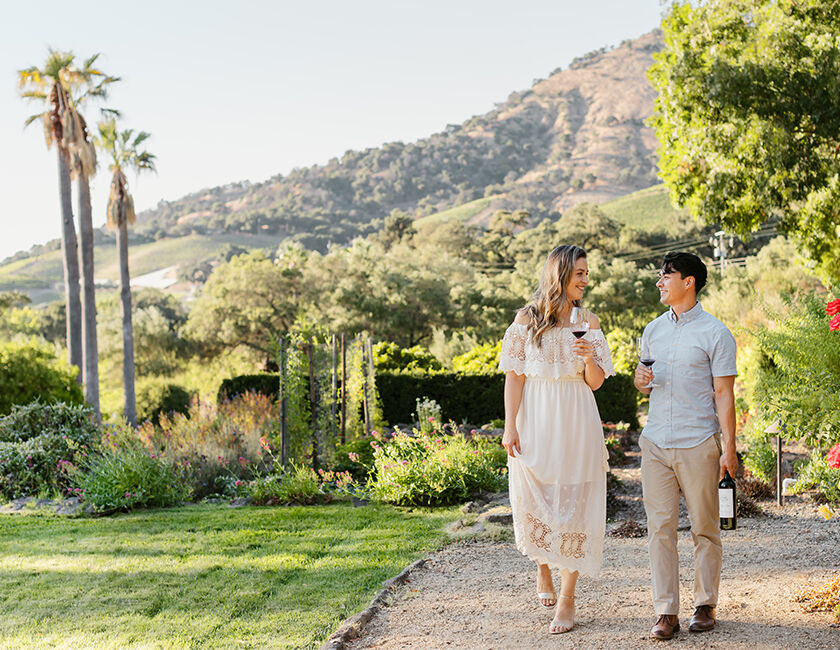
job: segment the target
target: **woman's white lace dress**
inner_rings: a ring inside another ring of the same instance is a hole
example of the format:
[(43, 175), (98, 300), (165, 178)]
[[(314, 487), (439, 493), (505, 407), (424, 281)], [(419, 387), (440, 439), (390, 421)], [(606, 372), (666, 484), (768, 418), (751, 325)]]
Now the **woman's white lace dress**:
[[(592, 390), (583, 380), (583, 362), (573, 351), (574, 336), (568, 328), (554, 328), (544, 333), (540, 349), (529, 338), (526, 325), (514, 323), (507, 330), (503, 340), (499, 367), (502, 372), (512, 371), (526, 376), (521, 403), (516, 420), (520, 441), (521, 454), (508, 458), (509, 486), (517, 548), (526, 556), (538, 562), (596, 577), (601, 568), (606, 515), (606, 473), (609, 469), (600, 418)], [(589, 330), (584, 337), (594, 345), (594, 359), (607, 376), (615, 375), (607, 343), (601, 329)]]

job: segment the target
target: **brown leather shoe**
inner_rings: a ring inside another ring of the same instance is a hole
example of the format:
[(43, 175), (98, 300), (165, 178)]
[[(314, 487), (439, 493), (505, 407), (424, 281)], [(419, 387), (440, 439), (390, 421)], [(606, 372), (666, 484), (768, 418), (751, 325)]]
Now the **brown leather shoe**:
[(689, 632), (704, 632), (713, 629), (715, 625), (715, 610), (714, 606), (708, 605), (704, 605), (696, 608), (690, 623)]
[(663, 615), (665, 614), (659, 616), (659, 618), (655, 625), (650, 629), (650, 638), (660, 640), (669, 640), (679, 631), (680, 627), (677, 615)]

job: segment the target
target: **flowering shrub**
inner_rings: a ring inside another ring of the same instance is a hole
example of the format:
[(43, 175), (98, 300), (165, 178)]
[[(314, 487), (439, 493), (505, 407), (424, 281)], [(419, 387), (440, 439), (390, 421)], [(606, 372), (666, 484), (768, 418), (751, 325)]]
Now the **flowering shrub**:
[(840, 330), (840, 299), (836, 299), (829, 302), (826, 307), (826, 314), (831, 317), (829, 323), (829, 331), (835, 331)]
[(348, 471), (338, 473), (321, 469), (317, 472), (311, 468), (291, 462), (288, 471), (257, 478), (249, 484), (248, 489), (254, 503), (260, 505), (294, 504), (307, 505), (329, 502), (335, 495), (348, 493), (353, 480)]
[(814, 449), (807, 464), (802, 468), (792, 491), (795, 495), (809, 489), (817, 489), (830, 504), (840, 504), (840, 469), (830, 466), (828, 460), (818, 451)]
[(388, 443), (373, 440), (375, 474), (368, 484), (369, 497), (377, 501), (402, 505), (439, 505), (455, 503), (464, 500), (477, 491), (498, 491), (506, 485), (506, 461), (504, 449), (497, 442), (477, 438), (468, 441), (462, 434), (448, 435), (434, 431), (429, 434), (418, 433), (415, 437), (398, 431)]
[(336, 447), (333, 463), (331, 469), (337, 472), (350, 472), (356, 482), (362, 482), (367, 479), (369, 470), (373, 465), (373, 449), (370, 445), (371, 437), (364, 437)]
[[(188, 414), (175, 413), (161, 416), (158, 426), (146, 421), (129, 437), (138, 439), (149, 453), (168, 461), (179, 467), (182, 481), (187, 482), (196, 500), (217, 492), (233, 496), (236, 480), (248, 480), (266, 468), (265, 451), (277, 423), (277, 408), (271, 397), (252, 391), (221, 402), (216, 409), (193, 400)], [(110, 447), (118, 447), (123, 443), (113, 436), (105, 441)]]
[(435, 400), (425, 397), (422, 399), (416, 398), (416, 416), (419, 422), (420, 430), (423, 433), (429, 433), (441, 425), (441, 407)]
[(826, 461), (829, 466), (834, 469), (840, 469), (840, 441), (829, 450), (829, 451), (826, 457)]
[(182, 481), (177, 468), (173, 464), (151, 454), (139, 443), (103, 450), (87, 457), (76, 466), (69, 464), (63, 468), (73, 485), (68, 492), (80, 497), (93, 506), (96, 511), (103, 512), (118, 510), (128, 510), (140, 507), (162, 507), (174, 505), (190, 497), (190, 487)]
[(47, 493), (64, 494), (71, 485), (62, 469), (64, 465), (76, 462), (87, 453), (98, 435), (98, 430), (92, 419), (92, 411), (89, 407), (58, 403), (44, 404), (37, 401), (24, 406), (15, 406), (10, 414), (0, 417), (0, 494), (7, 499)]

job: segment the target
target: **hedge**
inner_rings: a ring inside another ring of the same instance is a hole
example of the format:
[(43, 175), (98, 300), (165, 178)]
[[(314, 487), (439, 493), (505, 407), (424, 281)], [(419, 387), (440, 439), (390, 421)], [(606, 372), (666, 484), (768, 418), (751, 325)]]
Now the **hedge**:
[[(504, 374), (468, 375), (453, 373), (439, 373), (423, 375), (380, 372), (376, 374), (377, 389), (382, 403), (384, 419), (391, 424), (412, 422), (417, 398), (428, 397), (441, 404), (443, 417), (458, 422), (466, 421), (475, 424), (481, 424), (504, 417)], [(606, 380), (601, 388), (594, 392), (602, 420), (606, 422), (626, 421), (633, 430), (638, 428), (636, 413), (638, 405), (638, 395), (630, 375), (619, 374)], [(277, 398), (279, 378), (277, 374), (261, 374), (257, 375), (243, 375), (223, 380), (217, 396), (220, 401), (251, 390)]]
[[(480, 424), (504, 417), (504, 375), (465, 375), (454, 373), (444, 373), (417, 376), (393, 373), (376, 373), (377, 388), (383, 405), (383, 417), (391, 424), (412, 422), (416, 406), (416, 398), (429, 397), (441, 405), (443, 418)], [(606, 422), (626, 421), (634, 429), (639, 428), (636, 414), (638, 403), (632, 375), (617, 375), (606, 380), (601, 388), (594, 393), (602, 420)]]
[(279, 383), (280, 377), (279, 373), (265, 373), (259, 374), (240, 375), (223, 380), (219, 388), (217, 395), (217, 402), (220, 402), (231, 399), (237, 395), (252, 391), (260, 393), (271, 397), (276, 400), (279, 395)]

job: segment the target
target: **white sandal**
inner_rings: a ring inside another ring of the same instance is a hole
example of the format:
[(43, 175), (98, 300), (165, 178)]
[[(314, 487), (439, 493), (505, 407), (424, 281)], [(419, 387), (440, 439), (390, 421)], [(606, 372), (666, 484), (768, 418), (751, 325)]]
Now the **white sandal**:
[[(539, 592), (537, 595), (541, 606), (547, 609), (551, 609), (556, 605), (557, 601), (557, 596), (556, 592)], [(542, 602), (544, 600), (554, 600), (551, 604), (546, 605), (546, 604)]]
[[(574, 627), (574, 617), (568, 626), (565, 621), (558, 621), (555, 616), (550, 625), (549, 630), (549, 634), (560, 634), (570, 632)], [(567, 596), (560, 594), (559, 598), (570, 600), (574, 600), (575, 596)]]

